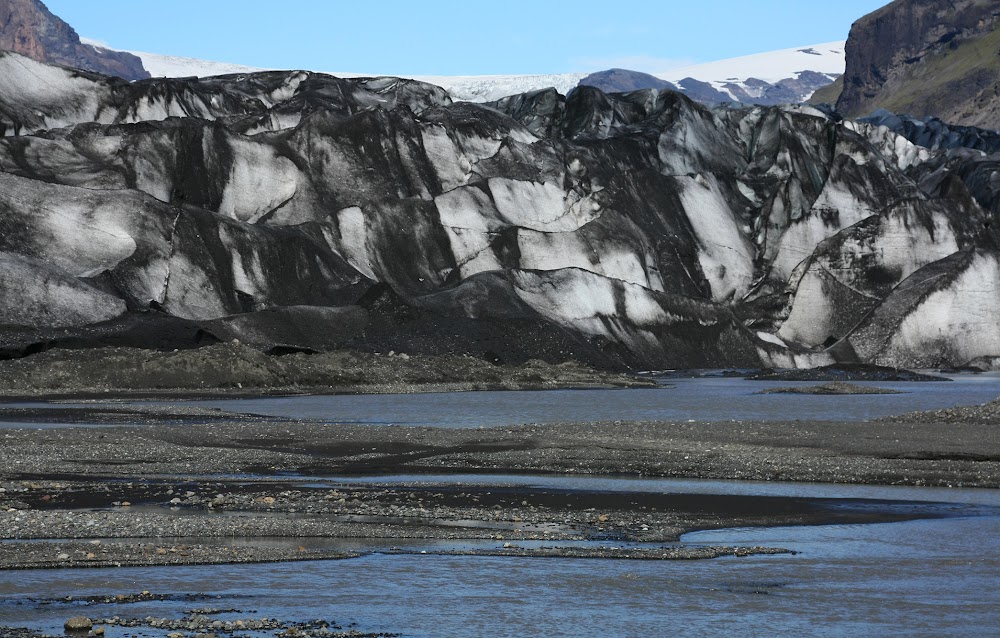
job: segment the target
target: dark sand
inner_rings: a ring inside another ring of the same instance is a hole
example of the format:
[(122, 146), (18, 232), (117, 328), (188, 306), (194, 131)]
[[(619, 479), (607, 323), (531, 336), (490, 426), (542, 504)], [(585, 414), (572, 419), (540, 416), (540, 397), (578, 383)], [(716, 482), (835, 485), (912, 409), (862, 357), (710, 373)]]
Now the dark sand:
[(93, 350), (52, 350), (21, 359), (0, 361), (0, 397), (14, 399), (54, 399), (228, 396), (255, 396), (279, 394), (394, 393), (488, 390), (533, 390), (567, 388), (658, 387), (656, 381), (627, 374), (599, 371), (575, 362), (552, 364), (533, 360), (519, 366), (499, 365), (468, 356), (414, 356), (392, 353), (374, 354), (344, 351), (315, 354), (268, 355), (234, 341), (192, 350), (165, 352), (128, 348), (104, 348)]
[(832, 382), (817, 386), (782, 387), (767, 389), (756, 394), (794, 394), (817, 395), (873, 395), (882, 394), (886, 395), (897, 394), (904, 394), (904, 392), (890, 389), (867, 386), (860, 386), (856, 384), (841, 382)]
[[(834, 508), (822, 499), (712, 495), (610, 493), (499, 486), (371, 484), (309, 485), (309, 476), (434, 473), (555, 473), (978, 487), (1000, 487), (1000, 403), (867, 422), (575, 423), (468, 430), (340, 425), (262, 419), (175, 406), (155, 410), (153, 426), (0, 431), (0, 539), (57, 539), (26, 552), (22, 543), (0, 544), (0, 568), (22, 568), (293, 560), (350, 556), (350, 552), (288, 545), (236, 547), (203, 539), (242, 538), (323, 538), (491, 540), (514, 543), (521, 540), (673, 543), (686, 531), (705, 528), (889, 521), (913, 517), (886, 507)], [(699, 557), (653, 547), (631, 557), (652, 559)], [(519, 555), (574, 555), (571, 550), (518, 550)], [(779, 548), (721, 548), (700, 557), (744, 551), (772, 551)], [(622, 557), (614, 551), (577, 550), (575, 556)], [(97, 406), (75, 416), (85, 422), (97, 410), (118, 410), (117, 406)], [(516, 554), (501, 544), (485, 553)], [(75, 418), (70, 407), (62, 415)]]
[[(859, 501), (853, 509), (842, 501), (806, 498), (565, 490), (502, 485), (328, 483), (310, 477), (341, 475), (489, 473), (582, 474), (980, 487), (1000, 487), (1000, 401), (981, 406), (907, 415), (868, 422), (574, 423), (468, 430), (319, 424), (176, 406), (148, 407), (108, 404), (40, 410), (0, 408), (0, 420), (150, 424), (143, 426), (0, 430), (0, 570), (262, 562), (353, 558), (360, 553), (338, 547), (339, 539), (365, 539), (385, 552), (565, 559), (684, 560), (785, 553), (781, 547), (696, 547), (676, 543), (686, 531), (727, 527), (889, 522), (949, 514), (927, 506), (915, 510), (880, 501)], [(94, 619), (96, 625), (190, 629), (192, 619), (127, 619), (125, 598), (121, 617)], [(332, 626), (272, 621), (264, 629), (304, 636), (362, 635)], [(413, 549), (419, 539), (443, 539), (454, 548)], [(38, 638), (38, 632), (0, 627), (0, 636)], [(230, 621), (218, 635), (247, 630)], [(215, 631), (211, 616), (205, 616), (204, 632)]]

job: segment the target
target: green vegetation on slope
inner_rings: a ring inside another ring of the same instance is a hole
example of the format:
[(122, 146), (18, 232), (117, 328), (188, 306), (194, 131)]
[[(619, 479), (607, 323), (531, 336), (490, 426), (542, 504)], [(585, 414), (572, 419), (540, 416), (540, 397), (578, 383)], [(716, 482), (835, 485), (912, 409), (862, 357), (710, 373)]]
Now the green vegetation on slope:
[(827, 103), (832, 105), (836, 104), (843, 90), (844, 80), (843, 75), (831, 84), (816, 91), (813, 95), (806, 103), (816, 105)]
[[(958, 96), (968, 99), (966, 110), (972, 106), (972, 100), (991, 84), (1000, 80), (1000, 29), (979, 38), (960, 42), (955, 49), (947, 48), (929, 55), (920, 62), (909, 65), (907, 73), (890, 81), (894, 90), (889, 92), (879, 106), (898, 113), (907, 113), (919, 116), (931, 114), (945, 117), (951, 112)], [(956, 115), (973, 116), (971, 112)]]

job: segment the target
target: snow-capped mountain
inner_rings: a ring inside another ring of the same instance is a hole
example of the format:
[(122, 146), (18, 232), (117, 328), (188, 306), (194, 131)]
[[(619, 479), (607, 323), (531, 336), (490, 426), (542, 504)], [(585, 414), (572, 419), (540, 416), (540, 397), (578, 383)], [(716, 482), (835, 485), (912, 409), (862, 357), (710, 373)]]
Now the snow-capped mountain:
[[(398, 76), (430, 83), (445, 88), (454, 99), (463, 101), (482, 102), (494, 101), (506, 96), (554, 86), (563, 95), (576, 86), (588, 74), (580, 73), (567, 74), (525, 75), (458, 76)], [(132, 53), (140, 58), (147, 71), (154, 77), (205, 77), (275, 70), (267, 68), (136, 51)], [(343, 78), (365, 77), (373, 75), (341, 71), (322, 71), (328, 74)], [(81, 41), (97, 48), (106, 49), (108, 45), (82, 37)]]
[(844, 41), (832, 42), (744, 56), (675, 69), (653, 75), (677, 85), (688, 78), (708, 83), (718, 90), (731, 95), (737, 101), (740, 97), (732, 90), (737, 87), (756, 97), (759, 84), (746, 82), (752, 78), (770, 84), (776, 84), (784, 80), (797, 77), (806, 70), (831, 76), (831, 80), (843, 74), (846, 66)]
[[(784, 81), (796, 81), (804, 71), (819, 74), (831, 81), (843, 73), (845, 68), (844, 45), (842, 41), (775, 51), (706, 63), (655, 73), (654, 77), (668, 82), (700, 101), (746, 101), (750, 98), (762, 98), (769, 89)], [(491, 102), (504, 97), (552, 87), (562, 94), (566, 94), (590, 74), (584, 73), (531, 75), (435, 76), (399, 76), (433, 84), (446, 89), (456, 101)], [(268, 70), (263, 68), (143, 52), (129, 52), (141, 58), (145, 67), (153, 77), (201, 77)], [(353, 78), (364, 75), (355, 72), (323, 71), (338, 77)], [(806, 100), (814, 89), (784, 92)], [(106, 44), (84, 39), (86, 43), (106, 48)]]
[[(263, 68), (222, 62), (209, 61), (191, 58), (143, 52), (129, 52), (140, 58), (145, 68), (152, 77), (207, 77), (240, 73), (249, 73), (267, 70)], [(87, 38), (81, 38), (81, 42), (100, 50), (111, 50), (106, 43)]]

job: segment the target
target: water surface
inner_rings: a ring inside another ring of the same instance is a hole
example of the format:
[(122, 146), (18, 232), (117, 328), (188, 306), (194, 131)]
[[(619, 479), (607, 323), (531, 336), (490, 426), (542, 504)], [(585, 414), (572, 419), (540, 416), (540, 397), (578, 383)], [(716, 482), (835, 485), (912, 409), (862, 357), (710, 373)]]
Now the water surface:
[[(1000, 568), (1000, 519), (994, 517), (924, 521), (878, 525), (712, 531), (688, 535), (685, 541), (710, 544), (765, 543), (800, 550), (799, 555), (670, 562), (599, 560), (370, 555), (356, 560), (267, 565), (47, 571), (0, 574), (0, 617), (8, 624), (58, 631), (61, 621), (79, 611), (93, 615), (178, 616), (187, 609), (206, 605), (255, 611), (254, 615), (299, 620), (324, 618), (369, 631), (393, 631), (415, 638), (552, 636), (831, 636), (996, 636), (1000, 620), (1000, 592), (995, 585)], [(27, 598), (143, 591), (181, 595), (209, 591), (220, 597), (204, 604), (179, 601), (115, 607), (33, 606)], [(109, 638), (137, 633), (109, 629)]]
[[(909, 383), (905, 382), (859, 382), (863, 385), (894, 389), (907, 393), (896, 395), (813, 395), (757, 394), (762, 390), (779, 387), (820, 385), (814, 382), (751, 381), (740, 378), (701, 378), (669, 379), (670, 389), (574, 390), (405, 394), (397, 395), (343, 395), (275, 397), (183, 401), (184, 405), (269, 416), (357, 424), (466, 428), (506, 426), (516, 424), (627, 420), (680, 420), (711, 421), (736, 420), (862, 420), (914, 411), (985, 403), (1000, 396), (1000, 374), (956, 375), (953, 381)], [(62, 404), (9, 404), (9, 407), (67, 407)], [(64, 424), (33, 424), (29, 427), (69, 427)], [(176, 402), (146, 402), (145, 405), (176, 405)], [(13, 426), (0, 422), (0, 428)]]

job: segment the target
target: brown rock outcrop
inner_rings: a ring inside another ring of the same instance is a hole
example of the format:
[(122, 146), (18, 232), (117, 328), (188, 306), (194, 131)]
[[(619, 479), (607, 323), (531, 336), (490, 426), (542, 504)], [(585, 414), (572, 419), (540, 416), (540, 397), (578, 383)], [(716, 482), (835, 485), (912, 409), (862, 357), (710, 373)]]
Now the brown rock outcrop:
[(11, 50), (39, 61), (86, 70), (133, 80), (149, 78), (150, 74), (144, 68), (139, 57), (128, 53), (105, 50), (82, 43), (79, 36), (71, 26), (50, 12), (40, 0), (0, 0), (0, 50)]

